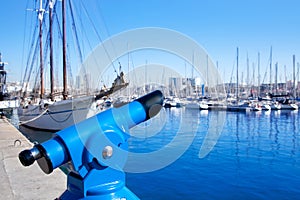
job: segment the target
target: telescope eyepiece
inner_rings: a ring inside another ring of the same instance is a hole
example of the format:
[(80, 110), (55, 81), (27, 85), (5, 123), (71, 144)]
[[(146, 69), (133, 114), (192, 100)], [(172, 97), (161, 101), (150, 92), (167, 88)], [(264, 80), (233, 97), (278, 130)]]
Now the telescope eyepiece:
[(41, 156), (41, 154), (38, 148), (35, 147), (29, 150), (25, 150), (20, 153), (19, 154), (19, 159), (23, 166), (29, 166), (33, 164), (35, 160), (39, 159)]
[(23, 166), (29, 166), (33, 164), (35, 160), (35, 159), (32, 154), (30, 150), (25, 150), (20, 153), (19, 154), (19, 159)]

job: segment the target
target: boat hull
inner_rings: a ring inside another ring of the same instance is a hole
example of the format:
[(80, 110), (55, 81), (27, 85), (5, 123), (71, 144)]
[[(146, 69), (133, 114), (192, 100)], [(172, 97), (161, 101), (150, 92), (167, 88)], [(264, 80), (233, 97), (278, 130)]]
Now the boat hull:
[(255, 106), (239, 105), (228, 105), (227, 107), (227, 111), (243, 112), (250, 112), (255, 111), (253, 112), (261, 111), (262, 109), (261, 107)]
[(200, 109), (200, 107), (199, 103), (195, 102), (190, 102), (186, 104), (185, 107), (187, 109)]
[(74, 100), (68, 100), (56, 102), (50, 105), (43, 104), (39, 105), (29, 105), (28, 108), (19, 108), (18, 112), (20, 124), (28, 128), (39, 130), (55, 132), (63, 129), (79, 122), (89, 117), (94, 115), (101, 110), (95, 108), (94, 103), (92, 98), (86, 98), (82, 98)]

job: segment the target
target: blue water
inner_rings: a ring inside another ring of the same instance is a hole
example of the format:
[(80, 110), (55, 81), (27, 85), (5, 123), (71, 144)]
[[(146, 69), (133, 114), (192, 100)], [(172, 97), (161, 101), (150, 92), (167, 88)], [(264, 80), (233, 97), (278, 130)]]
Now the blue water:
[[(162, 129), (155, 134), (151, 133), (151, 124), (132, 131), (147, 136), (142, 138), (133, 138), (129, 139), (130, 151), (135, 152), (149, 153), (157, 151), (172, 142), (173, 138), (181, 134), (179, 129), (187, 124), (187, 129), (191, 131), (190, 138), (187, 133), (182, 139), (182, 143), (177, 143), (173, 146), (180, 149), (186, 140), (193, 139), (192, 143), (180, 158), (168, 166), (156, 171), (144, 173), (127, 173), (127, 186), (142, 199), (269, 199), (300, 199), (300, 146), (299, 115), (298, 111), (246, 113), (222, 112), (200, 112), (196, 110), (188, 110), (174, 108), (164, 111)], [(217, 141), (211, 151), (203, 158), (199, 158), (199, 151), (209, 130), (219, 132)], [(153, 161), (158, 163), (172, 157), (172, 150)], [(143, 163), (136, 163), (137, 167), (144, 168)]]
[[(141, 155), (142, 160), (133, 158), (125, 168), (129, 171), (126, 175), (127, 185), (136, 195), (142, 199), (229, 199), (256, 199), (268, 200), (273, 199), (300, 199), (300, 149), (299, 112), (289, 111), (256, 112), (246, 113), (204, 111), (194, 110), (186, 110), (182, 108), (164, 109), (158, 117), (134, 128), (130, 131), (133, 136), (129, 140), (129, 151)], [(51, 138), (51, 134), (36, 132), (28, 132), (27, 136), (33, 140), (42, 141)], [(202, 144), (204, 153), (200, 151)], [(160, 169), (152, 171), (155, 167)]]

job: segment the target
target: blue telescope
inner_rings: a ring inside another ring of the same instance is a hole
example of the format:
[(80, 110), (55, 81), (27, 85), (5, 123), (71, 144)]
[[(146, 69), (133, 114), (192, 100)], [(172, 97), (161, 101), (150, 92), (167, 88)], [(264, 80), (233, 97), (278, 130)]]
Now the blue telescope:
[(35, 145), (32, 149), (22, 151), (19, 155), (20, 162), (25, 166), (31, 165), (36, 161), (44, 172), (49, 174), (55, 169), (64, 165), (70, 170), (67, 176), (67, 190), (58, 199), (138, 199), (138, 197), (129, 190), (125, 185), (125, 174), (122, 170), (127, 160), (129, 129), (140, 123), (145, 121), (158, 114), (161, 109), (163, 101), (163, 95), (159, 89), (118, 108), (112, 108), (98, 114), (81, 122), (56, 133), (53, 138), (43, 143)]

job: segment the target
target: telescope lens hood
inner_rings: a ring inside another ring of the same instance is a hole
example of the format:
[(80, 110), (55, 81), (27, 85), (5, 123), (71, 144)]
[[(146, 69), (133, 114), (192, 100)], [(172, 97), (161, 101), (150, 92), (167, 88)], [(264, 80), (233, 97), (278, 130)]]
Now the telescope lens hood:
[(37, 147), (39, 150), (41, 154), (40, 158), (36, 160), (38, 161), (37, 162), (39, 166), (42, 170), (44, 173), (49, 174), (54, 170), (51, 160), (46, 150), (42, 145), (38, 144)]

